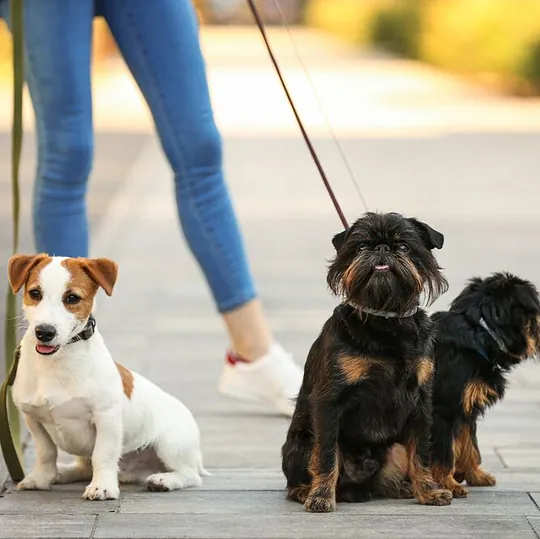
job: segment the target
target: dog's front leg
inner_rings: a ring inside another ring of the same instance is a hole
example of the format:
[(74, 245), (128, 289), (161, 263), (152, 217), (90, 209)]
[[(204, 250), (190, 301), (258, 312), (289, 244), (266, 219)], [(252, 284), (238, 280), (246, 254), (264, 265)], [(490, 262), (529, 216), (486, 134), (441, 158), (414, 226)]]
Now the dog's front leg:
[(460, 477), (456, 472), (456, 455), (456, 450), (457, 446), (454, 434), (456, 426), (448, 421), (444, 418), (434, 414), (431, 430), (431, 461), (430, 468), (434, 479), (440, 487), (451, 491), (454, 498), (462, 498), (467, 497), (468, 493), (467, 489), (460, 485), (464, 477)]
[(333, 403), (316, 402), (313, 409), (313, 427), (315, 440), (309, 464), (309, 469), (312, 479), (310, 491), (305, 503), (305, 509), (310, 512), (331, 512), (335, 510), (336, 504), (336, 489), (339, 473), (338, 442), (338, 435), (339, 431), (337, 405)]
[(83, 499), (95, 500), (118, 499), (120, 492), (118, 478), (118, 464), (121, 457), (122, 445), (122, 419), (121, 410), (114, 408), (108, 411), (101, 411), (93, 416), (96, 432), (96, 438), (91, 460), (93, 473), (92, 480), (83, 494)]
[(24, 419), (35, 445), (36, 455), (36, 460), (32, 470), (16, 487), (20, 490), (49, 490), (56, 477), (57, 471), (57, 448), (49, 435), (41, 423), (24, 413)]
[(425, 505), (437, 505), (442, 506), (451, 504), (452, 492), (441, 488), (436, 484), (429, 468), (429, 444), (431, 420), (431, 393), (429, 387), (421, 386), (419, 389), (420, 393), (419, 404), (409, 421), (405, 435), (405, 445), (408, 457), (408, 470), (414, 495), (418, 502)]

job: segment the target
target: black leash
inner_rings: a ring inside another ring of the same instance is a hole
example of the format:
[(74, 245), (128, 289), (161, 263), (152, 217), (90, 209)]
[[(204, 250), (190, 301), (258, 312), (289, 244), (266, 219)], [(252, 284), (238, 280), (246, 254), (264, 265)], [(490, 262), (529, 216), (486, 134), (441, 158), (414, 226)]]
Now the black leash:
[(265, 31), (264, 23), (256, 6), (254, 0), (246, 0), (249, 6), (261, 34), (264, 41), (270, 57), (290, 105), (303, 137), (328, 193), (331, 199), (341, 221), (346, 230), (348, 227), (348, 223), (330, 184), (314, 148), (308, 135), (291, 96), (280, 69)]

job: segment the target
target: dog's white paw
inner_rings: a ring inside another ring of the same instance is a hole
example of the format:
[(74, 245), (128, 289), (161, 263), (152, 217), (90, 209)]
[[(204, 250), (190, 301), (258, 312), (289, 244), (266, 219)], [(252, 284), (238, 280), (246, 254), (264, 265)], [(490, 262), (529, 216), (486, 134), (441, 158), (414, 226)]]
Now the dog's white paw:
[(199, 475), (193, 472), (186, 474), (175, 472), (167, 472), (165, 473), (158, 473), (148, 476), (145, 482), (148, 490), (156, 492), (163, 491), (169, 491), (198, 486), (202, 485), (202, 480)]
[(120, 490), (118, 484), (102, 485), (95, 485), (91, 483), (91, 484), (87, 486), (83, 494), (83, 499), (94, 501), (107, 500), (111, 500), (118, 499), (120, 494)]
[(167, 476), (171, 475), (167, 473), (157, 473), (149, 476), (146, 480), (146, 485), (147, 489), (154, 492), (175, 490), (183, 487), (177, 481), (173, 481)]
[(54, 479), (47, 475), (39, 475), (30, 475), (24, 478), (17, 486), (17, 490), (50, 490)]

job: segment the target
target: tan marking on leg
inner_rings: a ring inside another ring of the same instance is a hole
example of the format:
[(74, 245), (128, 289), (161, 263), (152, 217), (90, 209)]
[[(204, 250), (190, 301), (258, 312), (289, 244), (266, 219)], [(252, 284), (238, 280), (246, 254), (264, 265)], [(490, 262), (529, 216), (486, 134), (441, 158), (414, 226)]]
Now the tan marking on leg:
[(407, 445), (408, 465), (408, 469), (414, 495), (421, 505), (449, 505), (453, 496), (449, 490), (439, 488), (434, 479), (430, 470), (422, 465), (418, 456), (416, 442), (412, 439)]
[(475, 407), (475, 406), (483, 410), (488, 405), (498, 399), (498, 395), (496, 391), (488, 385), (481, 381), (470, 381), (465, 388), (462, 399), (463, 408), (466, 414), (470, 415)]
[(464, 498), (468, 496), (468, 492), (466, 488), (459, 484), (454, 477), (453, 471), (441, 466), (432, 466), (431, 471), (434, 481), (442, 488), (451, 491), (454, 498)]
[(394, 444), (389, 450), (384, 464), (377, 477), (377, 482), (375, 489), (377, 495), (386, 498), (400, 499), (413, 497), (410, 483), (407, 481), (408, 471), (408, 466), (407, 453), (405, 447), (400, 444)]
[(337, 451), (334, 452), (334, 465), (330, 473), (320, 473), (320, 446), (316, 442), (313, 448), (309, 465), (309, 471), (312, 477), (312, 481), (307, 499), (306, 498), (305, 507), (308, 512), (331, 512), (335, 510), (336, 504), (336, 490), (339, 473), (339, 460)]
[(288, 489), (288, 498), (294, 501), (300, 502), (300, 503), (304, 504), (309, 494), (310, 489), (310, 485), (300, 485), (296, 487), (292, 487)]
[(471, 430), (469, 425), (463, 425), (456, 439), (456, 474), (464, 477), (468, 484), (472, 486), (493, 486), (497, 483), (495, 477), (481, 469), (479, 465), (480, 461), (480, 455), (474, 446), (471, 434)]

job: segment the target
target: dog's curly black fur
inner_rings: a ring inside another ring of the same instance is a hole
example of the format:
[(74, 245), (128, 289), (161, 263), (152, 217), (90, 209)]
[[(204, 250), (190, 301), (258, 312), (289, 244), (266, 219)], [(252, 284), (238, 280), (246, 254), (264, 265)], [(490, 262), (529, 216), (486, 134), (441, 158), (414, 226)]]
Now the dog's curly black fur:
[[(334, 511), (336, 501), (361, 502), (376, 496), (402, 498), (416, 497), (423, 504), (446, 505), (451, 502), (451, 492), (441, 489), (434, 483), (429, 470), (429, 437), (431, 414), (431, 380), (433, 371), (431, 325), (428, 315), (419, 307), (422, 296), (429, 303), (446, 290), (447, 284), (431, 251), (443, 245), (444, 236), (424, 223), (395, 213), (384, 214), (368, 213), (332, 240), (337, 253), (329, 268), (327, 280), (332, 292), (343, 296), (344, 302), (336, 308), (310, 349), (294, 414), (282, 452), (282, 468), (286, 477), (289, 498), (304, 503), (307, 510), (313, 512)], [(392, 317), (380, 316), (382, 310), (392, 313)]]
[(451, 489), (454, 497), (467, 497), (467, 489), (460, 484), (465, 480), (471, 486), (491, 486), (495, 484), (495, 478), (480, 468), (481, 460), (476, 434), (477, 419), (483, 415), (488, 408), (503, 398), (507, 381), (506, 376), (513, 367), (536, 353), (538, 349), (540, 326), (540, 301), (536, 287), (531, 283), (509, 273), (496, 273), (486, 278), (472, 278), (447, 311), (436, 312), (432, 316), (436, 341), (434, 351), (436, 368), (433, 391), (432, 457), (431, 467), (434, 478), (444, 488)]

